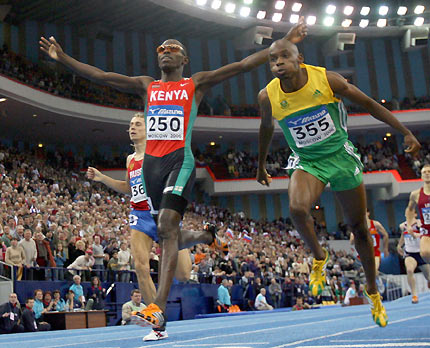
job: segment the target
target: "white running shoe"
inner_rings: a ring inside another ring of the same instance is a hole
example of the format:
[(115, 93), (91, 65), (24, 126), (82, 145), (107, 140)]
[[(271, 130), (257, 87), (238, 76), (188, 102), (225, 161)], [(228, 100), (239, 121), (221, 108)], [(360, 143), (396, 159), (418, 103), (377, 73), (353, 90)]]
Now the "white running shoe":
[(168, 338), (168, 336), (167, 331), (158, 331), (152, 330), (150, 333), (143, 338), (143, 341), (155, 341), (164, 339)]

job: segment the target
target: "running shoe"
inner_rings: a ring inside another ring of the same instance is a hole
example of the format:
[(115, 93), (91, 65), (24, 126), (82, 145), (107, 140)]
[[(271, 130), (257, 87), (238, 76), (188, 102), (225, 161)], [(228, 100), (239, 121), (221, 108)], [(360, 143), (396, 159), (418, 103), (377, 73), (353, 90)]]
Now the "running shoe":
[(385, 327), (388, 323), (388, 317), (386, 313), (386, 311), (382, 303), (381, 297), (379, 293), (373, 294), (368, 294), (367, 290), (365, 288), (364, 293), (364, 294), (368, 300), (370, 305), (371, 305), (371, 309), (372, 317), (375, 323), (381, 327)]
[(168, 336), (167, 331), (164, 331), (152, 330), (150, 333), (143, 338), (143, 341), (155, 341), (164, 339), (168, 338)]
[(412, 304), (418, 304), (419, 300), (418, 301), (418, 296), (412, 296)]
[(326, 274), (325, 270), (329, 259), (329, 254), (327, 250), (323, 249), (326, 255), (325, 259), (321, 260), (313, 259), (312, 271), (310, 275), (309, 288), (313, 296), (317, 296), (321, 294), (325, 286), (326, 282)]
[(141, 326), (151, 326), (154, 328), (160, 328), (164, 327), (166, 322), (164, 313), (157, 305), (152, 303), (144, 309), (139, 312), (132, 312), (131, 322), (135, 324)]
[(226, 254), (228, 254), (229, 250), (228, 243), (222, 238), (217, 234), (217, 228), (215, 224), (214, 224), (209, 223), (205, 224), (204, 229), (205, 230), (209, 231), (212, 235), (214, 240), (213, 240), (212, 244), (209, 245), (210, 248), (219, 250), (225, 253)]

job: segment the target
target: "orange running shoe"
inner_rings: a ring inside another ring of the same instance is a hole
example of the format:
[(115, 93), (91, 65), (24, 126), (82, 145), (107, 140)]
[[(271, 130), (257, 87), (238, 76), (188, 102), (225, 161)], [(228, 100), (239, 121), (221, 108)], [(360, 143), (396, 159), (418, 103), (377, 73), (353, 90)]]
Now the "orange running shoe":
[(418, 296), (412, 296), (412, 304), (418, 304), (419, 300), (418, 301)]
[(217, 235), (217, 229), (216, 225), (208, 223), (204, 225), (204, 230), (205, 230), (209, 231), (212, 235), (214, 239), (212, 243), (212, 244), (209, 245), (210, 248), (219, 250), (226, 254), (228, 254), (229, 250), (228, 244), (224, 239)]
[(160, 328), (165, 327), (166, 321), (165, 315), (158, 305), (152, 303), (144, 309), (139, 312), (132, 312), (131, 322), (134, 324), (145, 327), (146, 326), (152, 326), (152, 328)]

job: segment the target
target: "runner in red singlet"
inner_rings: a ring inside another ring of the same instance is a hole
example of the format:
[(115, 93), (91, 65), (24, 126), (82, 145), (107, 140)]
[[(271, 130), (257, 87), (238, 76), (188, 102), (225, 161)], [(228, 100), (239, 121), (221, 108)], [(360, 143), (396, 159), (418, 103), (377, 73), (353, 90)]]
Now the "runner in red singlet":
[[(421, 170), (421, 178), (424, 183), (423, 187), (412, 192), (410, 196), (409, 202), (405, 212), (406, 219), (409, 226), (412, 226), (417, 208), (418, 208), (419, 216), (421, 220), (421, 229), (420, 252), (421, 257), (426, 263), (430, 263), (430, 164), (425, 164)], [(408, 232), (413, 236), (415, 236), (411, 228), (408, 228)]]
[[(247, 72), (268, 61), (268, 49), (262, 50), (249, 56), (239, 62), (231, 63), (216, 70), (194, 73), (190, 79), (182, 77), (184, 66), (190, 62), (185, 47), (177, 40), (169, 39), (157, 48), (158, 62), (161, 72), (161, 81), (148, 76), (131, 77), (109, 72), (105, 72), (95, 67), (80, 62), (67, 55), (52, 36), (48, 40), (42, 37), (39, 48), (53, 59), (60, 62), (78, 74), (97, 83), (110, 86), (123, 91), (140, 95), (146, 101), (145, 116), (146, 114), (147, 141), (143, 169), (143, 183), (145, 192), (151, 199), (155, 210), (159, 211), (157, 223), (157, 229), (163, 254), (157, 294), (153, 302), (137, 316), (155, 328), (165, 326), (166, 318), (164, 314), (178, 259), (178, 241), (180, 233), (179, 225), (190, 197), (195, 178), (195, 166), (191, 148), (191, 138), (192, 128), (197, 115), (198, 106), (206, 92), (212, 87), (238, 74)], [(302, 18), (299, 23), (281, 40), (296, 43), (302, 40), (306, 35), (307, 30)], [(209, 233), (207, 245), (217, 239)], [(199, 242), (189, 239), (190, 246)]]

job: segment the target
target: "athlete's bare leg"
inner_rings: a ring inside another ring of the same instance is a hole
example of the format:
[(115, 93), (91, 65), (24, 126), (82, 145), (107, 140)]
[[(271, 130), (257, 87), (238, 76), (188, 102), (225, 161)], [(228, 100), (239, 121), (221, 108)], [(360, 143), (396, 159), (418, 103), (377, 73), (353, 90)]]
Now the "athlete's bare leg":
[(375, 256), (375, 264), (376, 276), (378, 276), (379, 272), (379, 270), (381, 259), (379, 256)]
[(336, 195), (340, 202), (343, 209), (346, 220), (353, 230), (354, 235), (355, 247), (359, 254), (364, 270), (367, 284), (366, 289), (369, 294), (373, 294), (377, 293), (376, 280), (376, 272), (374, 251), (372, 239), (369, 231), (368, 230), (366, 216), (366, 194), (364, 185), (362, 182), (357, 188), (350, 190), (336, 192)]
[(182, 249), (184, 250), (179, 250), (177, 268), (176, 267), (175, 277), (178, 281), (183, 282), (187, 282), (190, 278), (190, 277), (192, 266), (191, 258), (189, 249)]
[(186, 249), (190, 248), (197, 244), (211, 244), (214, 240), (212, 233), (207, 230), (196, 231), (188, 230), (180, 230), (178, 238), (178, 244), (179, 250)]
[(312, 207), (316, 201), (320, 197), (326, 185), (314, 176), (302, 170), (298, 169), (294, 171), (290, 181), (288, 189), (291, 218), (300, 235), (312, 251), (314, 257), (318, 260), (324, 260), (326, 256), (321, 246), (318, 241), (316, 233), (314, 229), (314, 223), (313, 218), (310, 213)]
[(417, 266), (417, 261), (412, 257), (406, 257), (405, 260), (405, 265), (407, 273), (407, 280), (409, 285), (411, 289), (412, 296), (417, 296), (416, 285), (414, 274), (414, 272)]
[(430, 237), (424, 236), (425, 237), (421, 237), (420, 244), (420, 254), (423, 259), (426, 263), (430, 264)]
[(162, 256), (161, 265), (159, 273), (159, 286), (154, 303), (163, 311), (165, 311), (168, 296), (173, 280), (175, 274), (178, 261), (178, 239), (180, 232), (179, 224), (181, 220), (181, 214), (174, 210), (170, 209), (161, 209), (158, 218), (157, 232), (160, 239), (160, 244), (162, 251)]
[(145, 304), (149, 304), (153, 302), (155, 298), (156, 293), (156, 289), (150, 274), (149, 257), (153, 244), (153, 240), (149, 236), (142, 232), (132, 229), (131, 232), (131, 238), (130, 242), (131, 248), (131, 252), (133, 256), (135, 265), (136, 273), (138, 280), (139, 288), (142, 294)]

